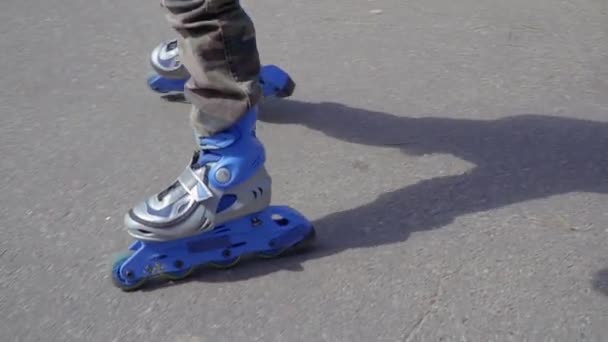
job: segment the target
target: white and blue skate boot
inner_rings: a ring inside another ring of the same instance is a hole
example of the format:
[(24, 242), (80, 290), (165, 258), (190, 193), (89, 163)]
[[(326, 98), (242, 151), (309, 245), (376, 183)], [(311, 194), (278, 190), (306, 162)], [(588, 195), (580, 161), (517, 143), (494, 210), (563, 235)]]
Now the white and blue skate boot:
[(200, 151), (196, 152), (191, 162), (173, 184), (166, 189), (138, 204), (124, 216), (128, 233), (136, 239), (129, 248), (130, 252), (115, 262), (112, 271), (112, 278), (115, 285), (124, 290), (135, 290), (151, 278), (163, 275), (170, 279), (179, 279), (187, 277), (195, 267), (202, 265), (224, 268), (235, 265), (242, 255), (255, 254), (265, 258), (278, 256), (289, 250), (306, 245), (314, 239), (315, 233), (313, 226), (307, 219), (296, 211), (286, 206), (269, 206), (271, 198), (271, 179), (266, 170), (264, 147), (255, 135), (256, 109), (252, 110), (231, 128), (213, 136), (199, 138)]
[[(152, 52), (150, 56), (150, 64), (154, 72), (148, 76), (147, 84), (154, 92), (159, 93), (167, 100), (173, 100), (183, 97), (184, 89), (186, 83), (190, 77), (189, 73), (181, 62), (179, 58), (178, 44), (176, 38), (159, 44)], [(260, 70), (259, 81), (264, 97), (268, 97), (286, 98), (292, 95), (295, 89), (295, 83), (289, 75), (283, 70), (277, 66), (273, 65), (263, 65)]]
[(150, 56), (150, 62), (153, 72), (148, 77), (147, 81), (148, 85), (152, 90), (165, 96), (165, 98), (170, 99), (183, 95), (185, 85), (190, 77), (189, 73), (181, 62), (180, 59), (177, 39), (163, 42), (153, 49)]

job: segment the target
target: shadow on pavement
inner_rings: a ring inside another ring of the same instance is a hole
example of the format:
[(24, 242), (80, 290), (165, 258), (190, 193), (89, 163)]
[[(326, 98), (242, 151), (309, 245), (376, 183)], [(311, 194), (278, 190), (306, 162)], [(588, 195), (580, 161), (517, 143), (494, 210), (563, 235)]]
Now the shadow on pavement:
[[(309, 252), (296, 256), (244, 265), (226, 273), (206, 272), (193, 280), (219, 282), (243, 280), (283, 269), (301, 270), (300, 262), (333, 254), (352, 248), (379, 246), (406, 240), (411, 233), (440, 228), (450, 223), (459, 216), (493, 209), (524, 201), (573, 192), (608, 193), (608, 123), (542, 115), (518, 115), (497, 120), (471, 120), (436, 117), (413, 118), (354, 108), (335, 103), (308, 103), (291, 100), (281, 100), (265, 104), (261, 112), (260, 120), (277, 124), (298, 124), (347, 142), (373, 146), (391, 146), (408, 155), (418, 155), (434, 153), (450, 154), (474, 164), (475, 168), (464, 174), (428, 179), (407, 187), (380, 195), (375, 201), (360, 207), (331, 214), (314, 222), (318, 232), (318, 246)], [(360, 228), (374, 226), (372, 233)]]
[(597, 291), (607, 296), (608, 296), (608, 268), (601, 270), (595, 274), (592, 280), (593, 288)]

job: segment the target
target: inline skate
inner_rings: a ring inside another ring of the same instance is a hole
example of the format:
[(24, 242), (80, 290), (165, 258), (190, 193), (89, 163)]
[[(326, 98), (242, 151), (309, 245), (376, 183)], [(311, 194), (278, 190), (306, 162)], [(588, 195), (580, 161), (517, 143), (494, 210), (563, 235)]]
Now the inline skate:
[(152, 278), (163, 277), (170, 280), (178, 280), (188, 277), (195, 268), (204, 265), (219, 268), (233, 267), (244, 255), (255, 255), (265, 258), (277, 257), (287, 252), (309, 246), (315, 237), (314, 226), (301, 214), (288, 206), (271, 206), (271, 179), (265, 168), (265, 150), (255, 131), (257, 107), (253, 107), (243, 118), (230, 128), (215, 135), (197, 138), (198, 149), (185, 169), (175, 182), (159, 193), (148, 198), (131, 209), (124, 217), (128, 233), (135, 239), (127, 253), (114, 262), (111, 275), (114, 285), (125, 291), (137, 290)]
[[(177, 40), (173, 39), (159, 44), (152, 52), (150, 56), (150, 62), (153, 72), (147, 77), (147, 83), (151, 90), (162, 95), (162, 97), (168, 100), (175, 100), (183, 97), (184, 89), (186, 83), (190, 77), (188, 72), (179, 59)], [(265, 98), (271, 97), (284, 98), (291, 96), (295, 89), (295, 83), (287, 73), (276, 65), (263, 65), (260, 71), (259, 82)]]

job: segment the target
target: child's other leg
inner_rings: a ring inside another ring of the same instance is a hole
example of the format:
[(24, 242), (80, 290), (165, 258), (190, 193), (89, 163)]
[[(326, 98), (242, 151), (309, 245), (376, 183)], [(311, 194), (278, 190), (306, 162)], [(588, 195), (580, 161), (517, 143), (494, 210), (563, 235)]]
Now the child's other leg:
[(261, 96), (261, 89), (258, 82), (260, 63), (257, 47), (254, 26), (250, 18), (241, 7), (238, 0), (163, 0), (163, 5), (168, 10), (167, 18), (170, 24), (179, 34), (178, 41), (182, 62), (191, 76), (185, 88), (185, 95), (193, 106), (191, 118), (193, 126), (199, 135), (209, 135), (231, 126), (251, 108), (257, 104)]

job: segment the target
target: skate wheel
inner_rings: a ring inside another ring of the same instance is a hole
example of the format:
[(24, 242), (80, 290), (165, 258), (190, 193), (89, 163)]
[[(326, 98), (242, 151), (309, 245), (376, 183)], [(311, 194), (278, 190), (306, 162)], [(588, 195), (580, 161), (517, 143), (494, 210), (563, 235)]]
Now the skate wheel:
[(316, 230), (312, 226), (310, 232), (300, 241), (289, 247), (284, 248), (280, 249), (273, 249), (257, 253), (256, 256), (263, 259), (269, 259), (276, 258), (282, 256), (287, 253), (298, 252), (307, 248), (311, 246), (316, 238)]
[(161, 275), (169, 280), (176, 281), (184, 279), (188, 277), (193, 273), (194, 269), (194, 267), (190, 267), (181, 271), (168, 272), (162, 273), (163, 274)]
[(289, 97), (294, 93), (296, 85), (294, 81), (288, 75), (286, 85), (281, 89), (277, 89), (277, 97), (281, 98), (285, 98)]
[(112, 281), (114, 285), (124, 291), (133, 291), (143, 286), (146, 281), (146, 278), (141, 279), (129, 280), (123, 278), (120, 273), (120, 269), (126, 260), (130, 257), (131, 253), (127, 253), (127, 254), (120, 257), (113, 263), (112, 270)]
[(174, 93), (170, 94), (167, 94), (161, 95), (161, 98), (166, 101), (171, 102), (185, 102), (187, 101), (184, 94), (178, 93)]
[(286, 248), (282, 249), (279, 249), (269, 250), (257, 253), (256, 256), (263, 259), (270, 259), (279, 257), (289, 249), (290, 248)]
[(237, 265), (240, 260), (240, 256), (238, 257), (232, 258), (220, 261), (218, 261), (210, 262), (208, 265), (214, 268), (219, 269), (228, 269), (233, 267)]

